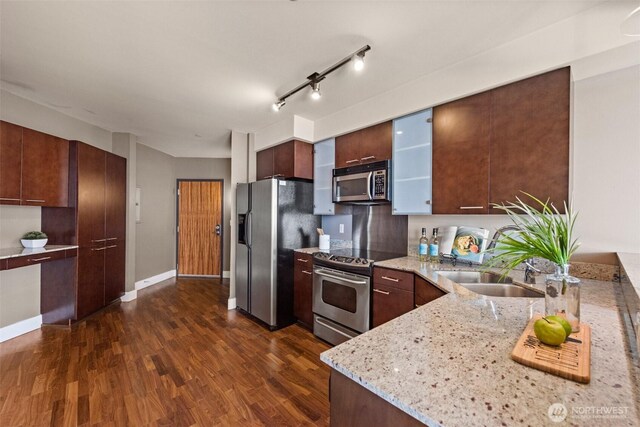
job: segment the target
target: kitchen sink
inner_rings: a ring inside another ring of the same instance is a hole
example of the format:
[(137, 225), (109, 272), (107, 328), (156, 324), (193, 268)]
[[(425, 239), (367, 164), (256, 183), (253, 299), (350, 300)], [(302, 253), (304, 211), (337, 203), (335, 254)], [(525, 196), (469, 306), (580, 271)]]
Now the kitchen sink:
[(491, 284), (504, 283), (508, 284), (512, 283), (512, 279), (508, 277), (501, 278), (499, 274), (490, 272), (468, 271), (436, 271), (436, 273), (445, 277), (459, 284)]
[(437, 274), (444, 276), (473, 292), (483, 295), (495, 297), (510, 297), (541, 298), (545, 296), (543, 292), (523, 287), (512, 283), (512, 279), (508, 277), (501, 278), (499, 274), (488, 272), (464, 271), (437, 271)]

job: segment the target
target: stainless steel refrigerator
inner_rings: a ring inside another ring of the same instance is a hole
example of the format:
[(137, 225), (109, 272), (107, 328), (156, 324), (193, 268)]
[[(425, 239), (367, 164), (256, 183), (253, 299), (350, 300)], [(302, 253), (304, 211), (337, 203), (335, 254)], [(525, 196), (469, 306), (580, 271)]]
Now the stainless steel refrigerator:
[(269, 179), (247, 184), (238, 184), (236, 196), (237, 215), (236, 268), (235, 275), (237, 307), (243, 311), (262, 321), (272, 329), (278, 329), (294, 322), (293, 309), (293, 250), (301, 248), (318, 246), (317, 228), (321, 226), (321, 217), (313, 215), (313, 184), (308, 182)]

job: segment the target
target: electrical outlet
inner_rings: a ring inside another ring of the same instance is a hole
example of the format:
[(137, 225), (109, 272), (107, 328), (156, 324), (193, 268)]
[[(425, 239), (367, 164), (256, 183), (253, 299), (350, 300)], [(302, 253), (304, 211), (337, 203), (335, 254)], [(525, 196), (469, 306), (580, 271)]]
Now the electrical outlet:
[(339, 224), (339, 233), (344, 233), (344, 224)]

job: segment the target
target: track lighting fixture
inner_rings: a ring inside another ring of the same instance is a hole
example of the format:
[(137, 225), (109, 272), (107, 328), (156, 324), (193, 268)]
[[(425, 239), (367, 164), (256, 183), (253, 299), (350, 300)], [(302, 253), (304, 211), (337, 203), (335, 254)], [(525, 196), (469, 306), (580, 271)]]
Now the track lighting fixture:
[(272, 109), (276, 112), (280, 110), (285, 104), (285, 101), (281, 99), (280, 99), (272, 105)]
[(353, 62), (353, 66), (356, 71), (361, 71), (364, 67), (364, 59), (365, 53), (371, 49), (370, 45), (366, 45), (355, 52), (330, 67), (319, 73), (315, 72), (307, 77), (306, 81), (278, 98), (277, 102), (272, 105), (273, 110), (277, 112), (285, 105), (285, 100), (294, 94), (309, 86), (311, 87), (311, 98), (317, 100), (321, 98), (321, 93), (319, 88), (319, 84), (327, 75), (340, 68), (349, 62)]
[(319, 88), (319, 84), (318, 82), (314, 82), (313, 81), (312, 86), (311, 98), (315, 100), (319, 100), (321, 97), (321, 93)]
[(362, 52), (355, 55), (354, 54), (353, 63), (354, 69), (357, 71), (361, 71), (364, 67), (364, 60), (365, 52)]

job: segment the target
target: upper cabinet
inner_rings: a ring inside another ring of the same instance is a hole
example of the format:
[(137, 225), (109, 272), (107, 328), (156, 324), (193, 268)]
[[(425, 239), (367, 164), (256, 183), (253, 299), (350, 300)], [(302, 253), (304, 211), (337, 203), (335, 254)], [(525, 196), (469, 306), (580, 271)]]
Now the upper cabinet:
[(517, 82), (433, 108), (433, 214), (469, 214), (504, 213), (490, 206), (494, 203), (503, 203), (522, 196), (524, 191), (544, 201), (548, 199), (563, 213), (568, 196), (569, 168), (569, 111), (570, 69), (567, 67)]
[(333, 170), (335, 166), (335, 139), (331, 138), (314, 144), (314, 215), (331, 215), (335, 214), (334, 205), (332, 198), (332, 184)]
[(392, 122), (389, 121), (341, 136), (335, 138), (335, 167), (339, 168), (391, 159), (392, 155)]
[(0, 204), (16, 204), (36, 206), (61, 207), (68, 207), (69, 145), (67, 140), (1, 121), (0, 162), (2, 169), (0, 173)]
[[(524, 191), (544, 201), (549, 199), (560, 212), (564, 212), (564, 202), (568, 200), (569, 165), (570, 87), (570, 69), (567, 67), (497, 88), (491, 91), (491, 104), (490, 193), (489, 202), (502, 204), (506, 201), (514, 201), (516, 196), (522, 197)], [(489, 213), (504, 213), (492, 207)]]
[(432, 196), (432, 109), (422, 111), (393, 120), (393, 128), (392, 211), (394, 215), (431, 214)]
[(485, 92), (435, 107), (433, 111), (433, 214), (488, 214), (489, 189), (490, 92)]
[(297, 140), (292, 140), (264, 150), (257, 152), (256, 159), (256, 175), (258, 180), (273, 178), (286, 178), (313, 179), (313, 145)]

